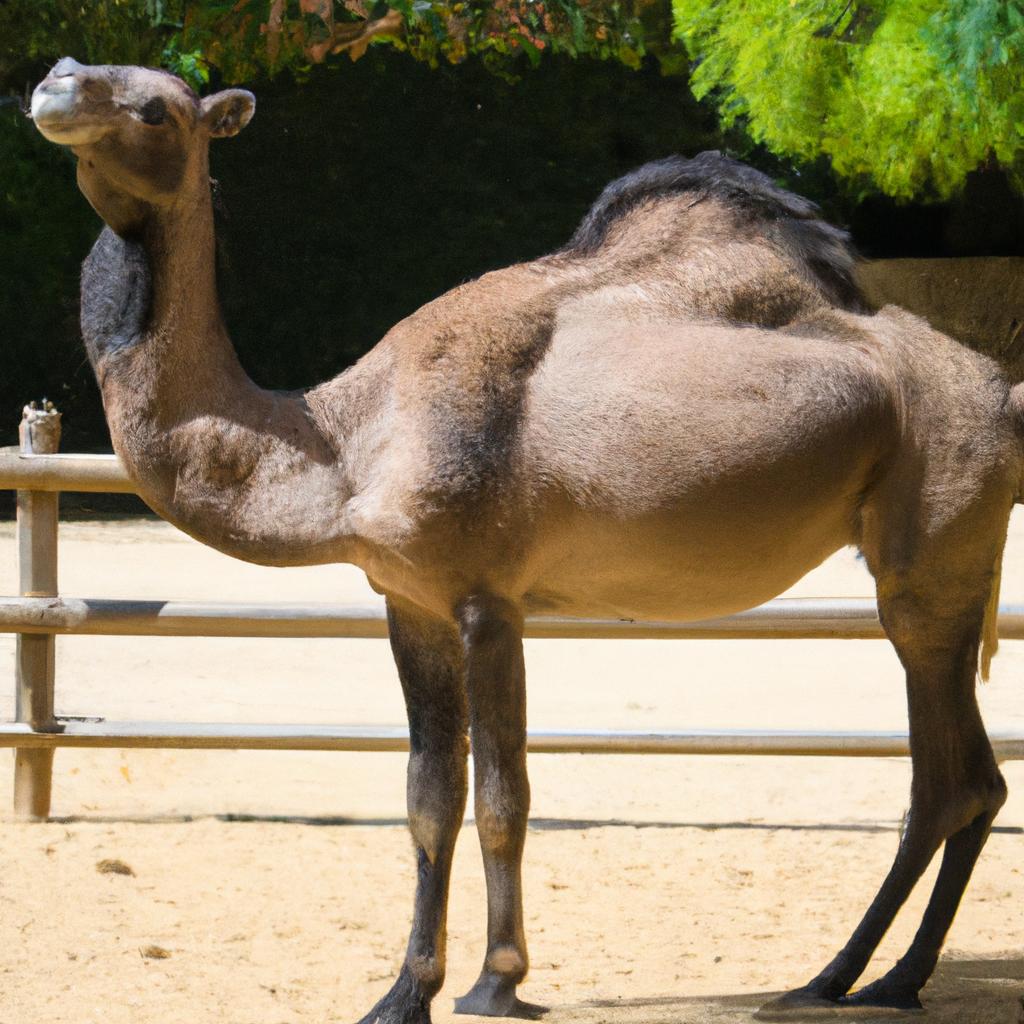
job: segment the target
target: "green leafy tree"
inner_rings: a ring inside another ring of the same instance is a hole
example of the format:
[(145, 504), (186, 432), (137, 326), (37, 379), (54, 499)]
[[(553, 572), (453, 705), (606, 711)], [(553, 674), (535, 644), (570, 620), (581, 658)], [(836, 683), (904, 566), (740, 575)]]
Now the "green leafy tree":
[(668, 68), (679, 64), (682, 50), (671, 41), (671, 19), (667, 0), (336, 0), (94, 0), (6, 0), (0, 4), (0, 82), (12, 82), (18, 69), (68, 53), (88, 62), (162, 64), (201, 88), (215, 68), (220, 80), (231, 83), (286, 69), (301, 73), (342, 53), (360, 59), (372, 43), (387, 42), (432, 65), (457, 64), (475, 54), (492, 69), (507, 76), (520, 56), (535, 65), (545, 52), (616, 60), (636, 69), (646, 54), (660, 55)]
[(671, 44), (671, 24), (666, 0), (387, 0), (237, 0), (233, 3), (164, 3), (168, 11), (174, 7), (181, 29), (172, 40), (168, 53), (202, 54), (229, 80), (242, 80), (261, 70), (273, 72), (287, 66), (300, 71), (343, 52), (358, 60), (373, 42), (386, 41), (435, 66), (443, 62), (458, 64), (471, 55), (478, 55), (494, 70), (507, 73), (510, 59), (522, 55), (535, 65), (546, 52), (617, 60), (636, 68), (645, 54), (680, 54)]
[(985, 164), (1006, 167), (1020, 188), (1024, 174), (1024, 5), (1016, 0), (672, 0), (677, 37), (684, 41), (692, 60), (691, 85), (697, 97), (712, 96), (727, 126), (740, 121), (754, 138), (778, 154), (809, 162), (824, 154), (839, 175), (898, 197), (921, 195), (949, 196), (957, 190), (970, 172)]
[(110, 63), (153, 64), (159, 62), (162, 51), (174, 27), (163, 20), (162, 6), (146, 0), (6, 0), (0, 3), (0, 84), (8, 86), (19, 84), (19, 74), (30, 69), (34, 72), (39, 62), (53, 60), (70, 53), (84, 63)]

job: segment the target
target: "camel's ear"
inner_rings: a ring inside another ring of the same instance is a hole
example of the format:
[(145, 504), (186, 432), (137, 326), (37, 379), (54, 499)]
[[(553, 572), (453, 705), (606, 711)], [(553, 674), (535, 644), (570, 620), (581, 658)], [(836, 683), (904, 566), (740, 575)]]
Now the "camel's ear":
[(201, 119), (208, 129), (212, 137), (227, 137), (234, 136), (244, 128), (252, 117), (255, 107), (255, 98), (251, 92), (239, 89), (228, 89), (201, 99)]

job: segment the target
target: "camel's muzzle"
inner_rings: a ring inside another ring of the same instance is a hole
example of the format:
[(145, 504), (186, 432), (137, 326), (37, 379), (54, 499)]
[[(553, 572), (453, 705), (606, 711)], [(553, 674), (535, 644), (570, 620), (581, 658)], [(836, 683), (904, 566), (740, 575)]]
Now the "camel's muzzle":
[(72, 146), (87, 144), (94, 141), (105, 132), (105, 126), (97, 108), (110, 101), (112, 94), (112, 87), (100, 70), (84, 66), (70, 58), (63, 58), (33, 92), (31, 104), (31, 116), (42, 134), (55, 143)]

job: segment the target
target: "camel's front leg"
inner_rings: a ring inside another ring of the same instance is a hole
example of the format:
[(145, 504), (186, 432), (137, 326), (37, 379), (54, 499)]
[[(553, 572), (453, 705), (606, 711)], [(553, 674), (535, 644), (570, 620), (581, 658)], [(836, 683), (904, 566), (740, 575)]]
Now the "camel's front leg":
[(495, 598), (481, 597), (466, 601), (459, 609), (470, 716), (475, 785), (475, 817), (484, 863), (488, 901), (487, 949), (482, 973), (470, 992), (455, 1001), (456, 1013), (536, 1019), (546, 1008), (519, 1001), (515, 989), (527, 974), (528, 960), (523, 922), (521, 867), (530, 796), (526, 765), (526, 723), (525, 678), (522, 644), (522, 617), (516, 609)]
[(462, 648), (454, 627), (422, 617), (388, 602), (390, 639), (407, 706), (410, 735), (407, 793), (409, 822), (417, 859), (417, 881), (413, 923), (404, 965), (394, 986), (363, 1020), (362, 1024), (429, 1024), (431, 1000), (443, 983), (445, 968), (446, 916), (450, 870), (457, 836), (462, 822), (466, 799), (467, 717), (462, 675)]

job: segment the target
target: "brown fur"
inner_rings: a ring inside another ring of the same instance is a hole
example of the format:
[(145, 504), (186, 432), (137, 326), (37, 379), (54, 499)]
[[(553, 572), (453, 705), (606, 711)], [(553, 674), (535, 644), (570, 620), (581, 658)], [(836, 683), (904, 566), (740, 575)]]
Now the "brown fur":
[[(354, 368), (306, 393), (274, 394), (256, 388), (237, 364), (216, 303), (207, 139), (239, 130), (251, 111), (252, 97), (236, 91), (196, 102), (168, 77), (139, 69), (88, 68), (63, 60), (37, 90), (33, 106), (41, 131), (77, 152), (82, 189), (109, 224), (83, 274), (83, 327), (99, 380), (114, 444), (151, 506), (201, 540), (237, 556), (274, 565), (346, 560), (361, 566), (387, 598), (392, 641), (410, 720), (409, 807), (419, 866), (414, 924), (401, 976), (366, 1021), (425, 1022), (444, 975), (448, 870), (465, 799), (467, 729), (475, 761), (475, 808), (488, 886), (488, 945), (482, 975), (457, 1010), (528, 1017), (540, 1012), (515, 994), (528, 968), (519, 873), (528, 809), (522, 623), (526, 612), (697, 620), (749, 607), (775, 595), (844, 544), (859, 545), (876, 580), (883, 623), (906, 669), (914, 772), (911, 816), (893, 867), (849, 943), (818, 977), (763, 1012), (777, 1018), (841, 1004), (915, 1006), (1005, 791), (972, 691), (987, 608), (991, 610), (1010, 507), (1022, 492), (1021, 398), (995, 364), (893, 307), (868, 317), (839, 295), (846, 245), (836, 232), (813, 229), (810, 206), (738, 171), (723, 191), (684, 174), (671, 187), (655, 172), (595, 220), (587, 244), (483, 277), (448, 293), (399, 324)], [(893, 971), (853, 996), (847, 994), (914, 884), (943, 843), (944, 860), (921, 932)], [(172, 119), (154, 126), (139, 119), (157, 95)], [(838, 247), (820, 266), (803, 239), (818, 237)], [(161, 170), (168, 153), (183, 170), (174, 191)]]

